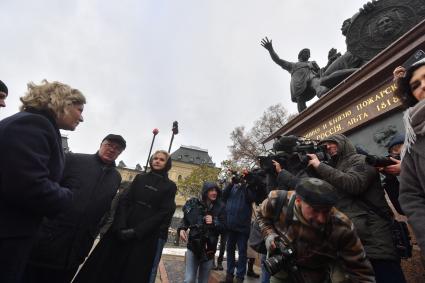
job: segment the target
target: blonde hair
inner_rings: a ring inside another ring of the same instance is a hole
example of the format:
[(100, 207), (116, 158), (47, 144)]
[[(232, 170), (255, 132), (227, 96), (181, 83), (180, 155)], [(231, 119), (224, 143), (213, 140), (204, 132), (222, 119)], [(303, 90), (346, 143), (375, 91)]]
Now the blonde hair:
[(29, 108), (33, 108), (39, 110), (50, 110), (57, 118), (63, 115), (67, 112), (67, 107), (74, 104), (85, 104), (86, 100), (83, 94), (77, 89), (72, 88), (68, 85), (55, 81), (49, 83), (45, 78), (39, 86), (30, 81), (27, 85), (28, 90), (25, 96), (19, 98), (21, 99), (22, 105), (19, 110), (23, 111)]
[(164, 154), (166, 156), (166, 160), (167, 162), (170, 157), (170, 154), (165, 150), (157, 150), (157, 152), (156, 150), (152, 156), (152, 160), (154, 156), (158, 154)]

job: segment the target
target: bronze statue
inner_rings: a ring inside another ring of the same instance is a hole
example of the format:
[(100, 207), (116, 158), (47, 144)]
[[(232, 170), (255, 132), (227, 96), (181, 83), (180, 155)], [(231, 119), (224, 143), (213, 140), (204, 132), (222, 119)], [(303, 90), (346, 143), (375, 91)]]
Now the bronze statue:
[[(321, 85), (331, 89), (344, 79), (356, 71), (359, 67), (365, 63), (361, 58), (353, 54), (347, 50), (344, 54), (334, 59), (331, 63), (330, 61), (326, 67), (322, 69), (320, 83)], [(343, 23), (341, 29), (342, 35), (346, 36), (349, 28), (353, 19), (357, 14), (352, 18), (346, 19)], [(331, 52), (334, 48), (329, 51)]]
[(346, 39), (347, 51), (342, 55), (333, 48), (329, 51), (327, 65), (322, 69), (313, 61), (308, 61), (310, 54), (310, 49), (302, 49), (298, 56), (299, 62), (293, 63), (280, 59), (273, 49), (272, 42), (266, 37), (261, 41), (261, 45), (268, 50), (273, 61), (284, 69), (291, 73), (291, 100), (297, 103), (299, 112), (306, 108), (306, 101), (311, 100), (316, 94), (319, 98), (324, 94), (352, 74), (418, 23), (425, 18), (425, 0), (373, 0), (363, 5), (356, 14), (344, 21), (341, 30)]
[(315, 61), (307, 61), (310, 57), (310, 50), (306, 48), (300, 51), (298, 57), (298, 62), (293, 63), (279, 58), (279, 57), (274, 50), (272, 45), (272, 41), (266, 37), (261, 41), (261, 45), (268, 50), (273, 61), (291, 74), (291, 84), (290, 82), (291, 97), (292, 101), (297, 103), (299, 113), (306, 108), (306, 102), (312, 99), (316, 95), (320, 96), (327, 91), (327, 88), (320, 85), (319, 73), (320, 69)]

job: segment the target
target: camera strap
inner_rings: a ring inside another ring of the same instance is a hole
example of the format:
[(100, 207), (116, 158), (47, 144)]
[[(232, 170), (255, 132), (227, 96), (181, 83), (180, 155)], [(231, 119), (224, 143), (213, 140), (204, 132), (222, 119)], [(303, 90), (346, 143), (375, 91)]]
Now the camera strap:
[[(295, 192), (291, 197), (288, 203), (286, 210), (284, 224), (285, 229), (287, 229), (293, 222), (294, 211), (294, 207), (296, 196)], [(275, 208), (273, 223), (275, 223), (279, 221), (280, 212), (282, 211), (285, 201), (288, 192), (283, 190), (278, 192), (280, 193), (279, 194)], [(282, 237), (290, 243), (291, 242), (286, 235), (286, 233), (282, 234), (275, 228), (274, 230)]]
[(274, 212), (273, 217), (273, 223), (278, 221), (280, 217), (280, 212), (281, 212), (284, 205), (285, 201), (286, 200), (288, 191), (284, 190), (279, 190), (278, 193), (278, 198), (277, 198)]

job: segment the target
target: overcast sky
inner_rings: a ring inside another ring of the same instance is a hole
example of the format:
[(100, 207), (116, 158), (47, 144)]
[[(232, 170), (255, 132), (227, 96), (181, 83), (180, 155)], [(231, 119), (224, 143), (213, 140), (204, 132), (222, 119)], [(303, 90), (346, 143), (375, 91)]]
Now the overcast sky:
[(249, 128), (268, 106), (281, 102), (291, 114), (297, 112), (296, 105), (291, 102), (289, 89), (290, 75), (271, 60), (268, 53), (259, 43), (265, 35), (272, 39), (276, 51), (283, 60), (296, 61), (299, 50), (306, 47), (311, 49), (311, 60), (315, 60), (322, 67), (326, 65), (328, 50), (333, 46), (343, 53), (346, 49), (344, 38), (339, 30), (343, 20), (352, 16), (367, 1), (363, 0), (265, 0), (261, 1), (243, 0), (119, 0), (75, 0), (71, 1), (43, 0), (34, 1), (2, 0), (0, 4), (1, 54), (0, 78), (10, 87), (6, 108), (0, 109), (0, 120), (18, 111), (19, 99), (26, 91), (26, 83), (30, 81), (37, 83), (44, 79), (61, 81), (81, 90), (85, 94), (88, 101), (83, 114), (85, 121), (73, 132), (62, 132), (68, 136), (70, 148), (73, 152), (94, 153), (103, 137), (109, 133), (122, 134), (127, 141), (127, 150), (118, 158), (132, 168), (138, 163), (145, 164), (151, 141), (153, 128), (160, 129), (153, 149), (168, 149), (173, 121), (179, 121), (180, 133), (174, 138), (173, 151), (181, 145), (192, 145), (207, 149), (217, 165), (228, 157), (229, 135), (236, 126), (244, 125)]

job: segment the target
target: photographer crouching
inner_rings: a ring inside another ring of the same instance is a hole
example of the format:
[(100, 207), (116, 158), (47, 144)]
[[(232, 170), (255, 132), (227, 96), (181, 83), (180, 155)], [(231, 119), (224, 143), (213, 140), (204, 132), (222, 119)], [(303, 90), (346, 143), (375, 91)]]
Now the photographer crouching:
[(297, 184), (294, 192), (289, 192), (278, 190), (270, 192), (268, 198), (264, 200), (259, 209), (257, 219), (266, 243), (266, 247), (268, 251), (268, 258), (265, 263), (266, 267), (271, 275), (270, 283), (297, 283), (310, 282), (314, 283), (325, 282), (332, 278), (332, 282), (346, 282), (348, 278), (356, 282), (375, 282), (373, 271), (370, 263), (366, 258), (362, 244), (353, 227), (352, 223), (348, 217), (334, 208), (337, 198), (335, 188), (325, 181), (315, 178), (303, 178)]
[[(225, 230), (225, 209), (221, 201), (217, 199), (220, 190), (217, 184), (212, 182), (204, 182), (200, 198), (192, 198), (187, 201), (183, 207), (184, 216), (178, 230), (181, 240), (187, 242), (186, 263), (185, 276), (184, 283), (207, 283), (210, 271), (212, 269), (214, 257), (216, 250), (219, 233)], [(189, 235), (186, 234), (189, 228)], [(198, 273), (198, 278), (195, 277)]]

